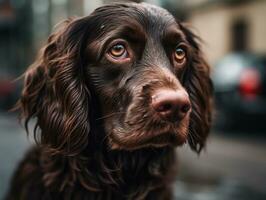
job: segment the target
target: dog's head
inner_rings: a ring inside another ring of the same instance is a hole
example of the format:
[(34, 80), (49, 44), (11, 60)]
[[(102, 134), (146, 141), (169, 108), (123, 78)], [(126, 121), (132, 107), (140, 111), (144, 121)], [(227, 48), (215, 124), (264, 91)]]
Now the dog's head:
[(37, 118), (36, 127), (41, 129), (41, 142), (57, 152), (63, 152), (69, 155), (78, 154), (88, 146), (88, 141), (98, 137), (92, 134), (101, 134), (96, 131), (91, 131), (91, 127), (102, 127), (104, 134), (101, 139), (106, 141), (111, 149), (117, 149), (132, 150), (144, 147), (157, 147), (182, 145), (187, 140), (194, 151), (200, 151), (203, 146), (210, 127), (211, 111), (210, 107), (211, 99), (211, 82), (209, 78), (209, 68), (202, 56), (198, 43), (194, 34), (164, 9), (144, 3), (140, 4), (129, 3), (108, 5), (98, 8), (90, 16), (66, 21), (60, 29), (49, 37), (47, 45), (43, 48), (37, 60), (27, 71), (25, 75), (25, 85), (19, 105), (22, 109), (22, 113), (26, 120), (26, 124), (32, 116)]

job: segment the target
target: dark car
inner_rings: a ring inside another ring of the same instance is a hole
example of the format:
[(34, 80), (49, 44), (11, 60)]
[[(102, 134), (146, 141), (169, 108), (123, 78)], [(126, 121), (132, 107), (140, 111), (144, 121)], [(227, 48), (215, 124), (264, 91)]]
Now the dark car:
[(226, 56), (218, 62), (217, 66), (213, 69), (212, 78), (214, 83), (215, 95), (215, 101), (218, 117), (221, 115), (225, 118), (232, 123), (265, 118), (266, 114), (266, 57), (262, 56), (245, 53), (240, 54), (235, 53)]

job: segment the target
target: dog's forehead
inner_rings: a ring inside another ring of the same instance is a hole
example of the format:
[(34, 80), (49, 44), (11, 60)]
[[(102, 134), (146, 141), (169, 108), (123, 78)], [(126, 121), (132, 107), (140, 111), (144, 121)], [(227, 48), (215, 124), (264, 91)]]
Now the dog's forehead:
[(112, 23), (112, 22), (117, 25), (121, 25), (126, 22), (124, 21), (125, 19), (127, 23), (134, 21), (134, 20), (147, 27), (155, 27), (159, 28), (159, 26), (164, 27), (171, 24), (175, 24), (177, 25), (176, 21), (172, 14), (169, 13), (166, 9), (153, 5), (146, 3), (115, 3), (107, 5), (98, 8), (91, 14), (97, 16), (97, 20), (102, 20), (103, 25), (106, 23)]
[(163, 19), (170, 21), (175, 21), (175, 20), (172, 14), (169, 13), (166, 9), (150, 4), (144, 3), (140, 3), (142, 4), (137, 4), (142, 7), (143, 7), (144, 11), (145, 9), (146, 14), (154, 18)]

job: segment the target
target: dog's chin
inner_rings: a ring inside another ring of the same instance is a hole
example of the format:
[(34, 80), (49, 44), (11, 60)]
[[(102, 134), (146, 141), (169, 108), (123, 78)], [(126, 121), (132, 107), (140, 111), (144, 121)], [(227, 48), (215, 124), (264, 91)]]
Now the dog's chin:
[(108, 134), (107, 141), (108, 139), (109, 148), (113, 150), (126, 150), (130, 151), (145, 148), (154, 148), (175, 147), (180, 146), (186, 143), (188, 137), (189, 121), (189, 115), (187, 115), (181, 122), (172, 123), (160, 120), (155, 120), (153, 117), (153, 120), (147, 121), (145, 125), (141, 124), (141, 122), (137, 122), (126, 120), (121, 122), (115, 121), (105, 121), (105, 129)]
[(125, 138), (121, 138), (113, 135), (109, 137), (109, 143), (110, 149), (115, 150), (126, 150), (130, 151), (147, 148), (163, 148), (168, 146), (169, 147), (175, 147), (183, 145), (187, 140), (187, 134), (183, 133), (179, 133), (167, 132), (166, 133), (162, 133), (155, 136), (145, 137), (137, 137), (132, 140)]

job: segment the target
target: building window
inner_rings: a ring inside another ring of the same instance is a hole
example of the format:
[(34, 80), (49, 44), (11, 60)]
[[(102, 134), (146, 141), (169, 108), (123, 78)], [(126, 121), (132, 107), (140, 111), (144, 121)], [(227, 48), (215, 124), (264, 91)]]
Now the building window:
[(232, 50), (237, 52), (241, 52), (249, 50), (248, 49), (248, 24), (246, 20), (242, 19), (239, 19), (233, 22), (231, 30), (232, 30)]

